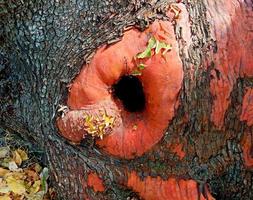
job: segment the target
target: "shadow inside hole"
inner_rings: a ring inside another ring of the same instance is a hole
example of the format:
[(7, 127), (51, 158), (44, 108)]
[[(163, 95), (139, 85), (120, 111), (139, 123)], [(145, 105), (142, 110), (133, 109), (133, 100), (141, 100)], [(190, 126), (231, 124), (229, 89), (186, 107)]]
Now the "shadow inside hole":
[(142, 84), (140, 80), (135, 76), (131, 75), (125, 75), (120, 78), (112, 87), (113, 94), (114, 98), (116, 98), (120, 99), (125, 109), (130, 112), (140, 112), (144, 110), (145, 108), (145, 96)]

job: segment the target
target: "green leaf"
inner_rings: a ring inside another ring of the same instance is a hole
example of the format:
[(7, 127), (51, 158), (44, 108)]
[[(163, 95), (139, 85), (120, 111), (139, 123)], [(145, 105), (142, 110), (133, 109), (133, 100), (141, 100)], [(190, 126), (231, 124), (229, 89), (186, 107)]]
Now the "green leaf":
[(44, 167), (40, 175), (41, 179), (41, 183), (42, 189), (46, 194), (47, 192), (47, 187), (48, 189), (47, 182), (46, 182), (49, 176), (48, 169), (48, 168), (45, 167), (45, 169)]
[(137, 54), (137, 58), (141, 59), (151, 57), (151, 49), (146, 48), (146, 50), (144, 52)]
[[(137, 55), (136, 57), (140, 59), (147, 58), (151, 57), (152, 53), (152, 49), (155, 49), (155, 54), (158, 54), (162, 49), (163, 51), (162, 55), (164, 55), (167, 51), (172, 49), (172, 46), (169, 44), (164, 43), (166, 42), (161, 42), (158, 40), (157, 40), (153, 37), (151, 37), (148, 42), (147, 48), (142, 52), (138, 54)], [(141, 68), (143, 68), (144, 69), (142, 65)]]
[(131, 74), (134, 76), (140, 76), (141, 74), (141, 72), (137, 70), (134, 70)]
[(147, 48), (150, 49), (154, 48), (156, 43), (156, 39), (153, 37), (151, 37), (148, 42), (148, 44)]
[(136, 67), (140, 70), (141, 70), (145, 69), (146, 65), (141, 63), (142, 64), (140, 64)]
[(151, 37), (148, 42), (148, 45), (146, 49), (141, 53), (137, 54), (137, 58), (141, 59), (151, 57), (152, 54), (151, 53), (152, 48), (154, 48), (156, 43), (156, 39), (153, 37)]

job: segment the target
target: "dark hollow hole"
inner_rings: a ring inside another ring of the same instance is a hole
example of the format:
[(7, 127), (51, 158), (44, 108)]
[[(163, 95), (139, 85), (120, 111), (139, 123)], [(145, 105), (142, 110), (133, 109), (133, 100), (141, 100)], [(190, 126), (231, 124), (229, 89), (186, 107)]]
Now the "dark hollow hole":
[(112, 87), (114, 97), (115, 97), (121, 100), (125, 109), (130, 112), (139, 112), (144, 110), (145, 106), (145, 97), (142, 84), (140, 80), (137, 77), (130, 75), (126, 76), (122, 76), (117, 83), (115, 83)]

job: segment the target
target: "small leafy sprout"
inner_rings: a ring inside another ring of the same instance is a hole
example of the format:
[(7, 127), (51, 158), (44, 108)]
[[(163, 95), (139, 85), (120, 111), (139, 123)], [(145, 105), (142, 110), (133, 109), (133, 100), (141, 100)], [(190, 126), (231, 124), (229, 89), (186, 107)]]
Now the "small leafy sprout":
[(174, 18), (177, 19), (178, 19), (179, 15), (181, 11), (181, 10), (178, 6), (174, 5), (170, 5), (170, 9), (168, 9), (174, 13)]
[(146, 65), (141, 63), (137, 66), (137, 69), (132, 72), (132, 75), (135, 76), (141, 76), (142, 74), (142, 72), (141, 71), (145, 69)]
[(142, 52), (138, 54), (137, 54), (136, 58), (140, 59), (149, 58), (152, 56), (152, 49), (155, 49), (155, 54), (157, 54), (162, 50), (163, 50), (163, 54), (162, 52), (163, 56), (167, 51), (172, 49), (172, 46), (169, 44), (167, 44), (164, 42), (157, 40), (153, 37), (151, 37), (148, 42), (147, 48)]
[(137, 70), (134, 70), (131, 74), (131, 75), (136, 76), (141, 76), (142, 75), (141, 71)]
[(166, 42), (159, 42), (158, 40), (156, 41), (155, 54), (158, 54), (160, 51), (161, 50), (163, 49), (163, 51), (162, 55), (165, 55), (166, 52), (172, 49), (172, 46), (169, 44), (164, 43)]
[(89, 135), (90, 133), (93, 137), (97, 136), (103, 139), (103, 136), (111, 132), (113, 127), (114, 127), (115, 117), (108, 115), (107, 114), (105, 110), (99, 112), (99, 115), (94, 115), (85, 114), (84, 119), (85, 130)]
[[(154, 50), (154, 53), (157, 54), (161, 51), (163, 51), (162, 54), (163, 55), (165, 55), (168, 51), (172, 49), (172, 45), (158, 40), (154, 37), (151, 37), (148, 42), (148, 44), (146, 48), (143, 52), (137, 54), (136, 57), (137, 59), (141, 59), (150, 58), (152, 55), (152, 50)], [(142, 74), (142, 72), (141, 71), (145, 69), (146, 65), (142, 63), (141, 63), (136, 67), (138, 68), (131, 73), (134, 76), (141, 76)]]
[(45, 167), (45, 169), (44, 167), (40, 175), (41, 181), (42, 191), (43, 189), (44, 193), (47, 193), (48, 187), (47, 182), (46, 182), (49, 176), (48, 170), (49, 169)]
[(148, 45), (146, 49), (141, 53), (137, 54), (137, 55), (136, 57), (140, 59), (147, 58), (151, 57), (152, 53), (151, 55), (151, 50), (155, 47), (156, 43), (156, 39), (153, 37), (151, 37), (148, 42)]
[(145, 69), (146, 65), (141, 63), (142, 64), (140, 64), (136, 67), (140, 70), (141, 70)]

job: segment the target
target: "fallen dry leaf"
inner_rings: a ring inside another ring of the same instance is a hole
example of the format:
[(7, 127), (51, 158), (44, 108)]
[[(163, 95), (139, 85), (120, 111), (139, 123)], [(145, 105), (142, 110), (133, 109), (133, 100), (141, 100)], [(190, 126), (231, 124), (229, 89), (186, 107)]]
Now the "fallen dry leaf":
[(0, 193), (6, 194), (7, 193), (10, 191), (9, 187), (7, 186), (6, 181), (4, 181), (1, 177), (0, 182)]
[(15, 163), (19, 166), (22, 164), (22, 159), (20, 155), (17, 150), (16, 150), (12, 152), (13, 156), (13, 159)]
[(5, 169), (0, 167), (0, 177), (2, 177), (6, 175), (9, 171), (10, 170)]
[(25, 151), (21, 149), (17, 149), (17, 151), (19, 154), (22, 160), (23, 161), (24, 161), (28, 160), (28, 156), (26, 152)]
[(27, 180), (30, 181), (35, 181), (39, 180), (39, 174), (35, 171), (30, 169), (26, 169), (25, 172), (27, 176)]
[(10, 189), (10, 191), (11, 191), (15, 194), (19, 194), (21, 195), (25, 193), (26, 191), (25, 184), (23, 180), (19, 180), (14, 178), (13, 176), (10, 176), (6, 178), (6, 180), (7, 184)]
[(29, 190), (30, 195), (31, 194), (35, 194), (36, 193), (40, 190), (41, 182), (42, 181), (38, 180), (37, 181), (36, 180), (30, 189)]
[(22, 166), (22, 162), (29, 159), (27, 152), (21, 149), (11, 150), (7, 147), (1, 147), (0, 150), (0, 193), (0, 200), (47, 200), (49, 196), (51, 199), (51, 195), (48, 191), (46, 179), (48, 178), (48, 170), (46, 167), (42, 171), (42, 167), (37, 163), (31, 165), (27, 168), (22, 169), (18, 167)]
[(0, 158), (5, 158), (9, 153), (10, 149), (7, 147), (0, 147)]
[(13, 200), (7, 195), (3, 195), (5, 196), (0, 196), (0, 200)]
[(20, 179), (21, 180), (22, 179), (23, 181), (26, 177), (26, 176), (22, 169), (19, 170), (21, 171), (16, 171), (8, 173), (5, 175), (5, 179), (8, 177), (12, 176), (13, 177), (16, 179)]
[(43, 200), (44, 198), (45, 193), (43, 191), (39, 191), (41, 192), (38, 192), (34, 194), (30, 194), (26, 195), (27, 200)]
[(37, 162), (34, 167), (34, 170), (38, 173), (40, 173), (42, 169), (42, 168)]
[(9, 162), (13, 161), (12, 158), (8, 157), (4, 158), (4, 159), (0, 161), (0, 166), (5, 167), (3, 168), (8, 168), (9, 166)]
[(15, 161), (10, 161), (8, 164), (8, 166), (9, 170), (13, 171), (17, 171), (18, 169), (18, 167)]

